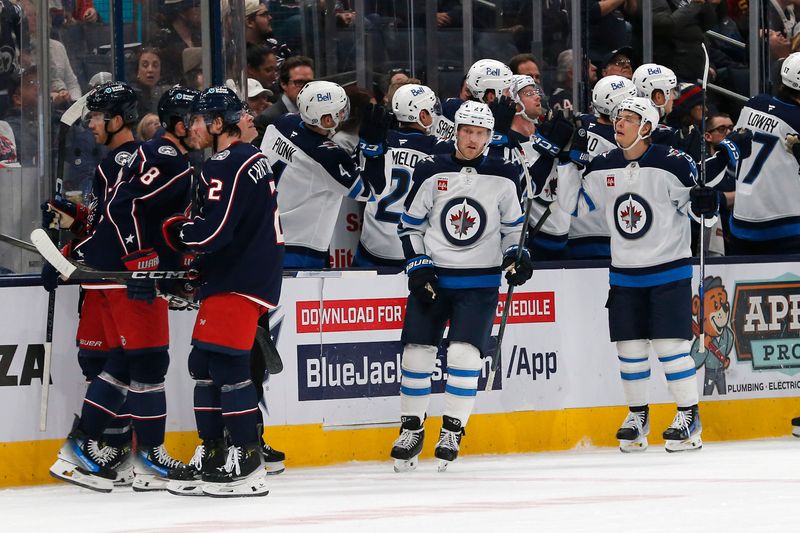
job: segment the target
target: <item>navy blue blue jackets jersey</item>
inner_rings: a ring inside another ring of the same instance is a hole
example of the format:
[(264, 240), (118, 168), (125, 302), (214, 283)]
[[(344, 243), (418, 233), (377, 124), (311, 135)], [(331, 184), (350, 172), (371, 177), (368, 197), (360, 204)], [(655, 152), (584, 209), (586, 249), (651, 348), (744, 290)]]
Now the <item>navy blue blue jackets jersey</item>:
[(182, 268), (182, 257), (171, 250), (164, 241), (161, 229), (162, 220), (174, 214), (185, 211), (189, 207), (192, 171), (187, 156), (168, 140), (162, 137), (141, 144), (122, 170), (122, 175), (107, 203), (105, 216), (97, 226), (93, 234), (74, 249), (77, 256), (91, 266), (108, 270), (126, 270), (121, 257), (137, 251), (152, 248), (158, 253), (160, 260), (159, 269), (169, 270)]
[(99, 223), (105, 212), (107, 202), (114, 187), (118, 182), (122, 174), (123, 169), (140, 145), (139, 141), (132, 141), (123, 144), (107, 154), (95, 169), (90, 195), (87, 204), (90, 210), (87, 222), (90, 230), (86, 233), (91, 233), (93, 227)]
[(217, 153), (205, 162), (199, 181), (198, 196), (203, 199), (199, 215), (183, 226), (182, 239), (191, 250), (203, 254), (200, 258), (201, 281), (200, 298), (206, 298), (215, 294), (232, 293), (240, 294), (267, 307), (276, 307), (280, 297), (284, 248), (278, 213), (276, 186), (266, 157), (250, 143), (236, 142), (227, 149)]

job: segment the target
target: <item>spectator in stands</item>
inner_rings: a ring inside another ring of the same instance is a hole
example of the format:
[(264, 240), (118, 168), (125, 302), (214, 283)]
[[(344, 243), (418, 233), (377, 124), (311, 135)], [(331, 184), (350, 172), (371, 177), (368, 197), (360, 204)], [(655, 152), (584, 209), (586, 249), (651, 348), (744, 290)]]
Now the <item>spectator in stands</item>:
[(260, 146), (266, 127), (274, 122), (285, 113), (295, 113), (300, 112), (296, 104), (297, 96), (302, 88), (309, 82), (314, 80), (313, 60), (304, 56), (292, 56), (281, 65), (279, 76), (281, 96), (276, 103), (256, 117), (255, 124), (259, 134), (253, 144)]
[[(549, 107), (554, 111), (563, 111), (571, 114), (574, 108), (572, 91), (573, 75), (573, 53), (571, 49), (567, 49), (559, 54), (557, 62), (557, 80), (558, 86), (549, 97)], [(587, 72), (588, 84), (591, 88), (597, 80), (597, 69), (594, 64), (589, 62)]]
[(4, 116), (10, 107), (10, 92), (14, 89), (14, 85), (19, 83), (19, 79), (15, 74), (19, 66), (17, 58), (21, 44), (20, 40), (21, 30), (21, 12), (20, 7), (9, 0), (0, 0), (0, 49), (9, 51), (10, 57), (0, 63), (0, 116)]
[(624, 14), (623, 10), (627, 4), (632, 4), (631, 0), (593, 0), (588, 4), (589, 12), (589, 53), (592, 58), (602, 58), (614, 50), (626, 47), (631, 43), (631, 31), (630, 26), (624, 19)]
[(628, 79), (632, 79), (634, 69), (633, 60), (633, 49), (627, 46), (608, 52), (598, 63), (598, 68), (601, 69), (601, 77), (612, 75), (618, 75)]
[(156, 112), (158, 101), (165, 89), (161, 84), (161, 58), (159, 49), (146, 47), (140, 50), (137, 61), (137, 72), (136, 77), (130, 84), (137, 94), (137, 103), (140, 117), (149, 113)]
[(245, 0), (245, 39), (248, 48), (252, 46), (263, 46), (272, 34), (273, 30), (271, 23), (272, 19), (266, 5), (257, 0)]
[(183, 72), (184, 72), (181, 84), (186, 87), (202, 91), (205, 87), (203, 82), (202, 67), (202, 48), (196, 47), (183, 49), (182, 56)]
[[(199, 0), (159, 0), (162, 4), (159, 9), (163, 20), (163, 26), (153, 41), (154, 47), (160, 50), (160, 56), (163, 63), (172, 66), (182, 65), (182, 53), (185, 48), (201, 46), (201, 33)], [(171, 84), (180, 82), (182, 72), (176, 68), (170, 68), (164, 77), (164, 83)]]
[[(390, 84), (387, 89), (384, 99), (385, 102), (392, 102), (394, 95), (398, 88), (404, 85), (411, 84), (416, 84), (421, 85), (422, 83), (419, 79), (415, 78), (407, 78), (403, 80), (399, 80), (395, 82)], [(391, 108), (391, 106), (388, 107)]]
[(247, 103), (255, 116), (259, 115), (265, 110), (273, 104), (269, 100), (273, 95), (272, 91), (263, 87), (261, 83), (257, 80), (252, 78), (248, 78), (247, 91)]
[(38, 141), (38, 68), (34, 65), (22, 71), (21, 75), (12, 77), (12, 84), (10, 92), (11, 107), (6, 118), (13, 132), (17, 148), (17, 156), (22, 166), (32, 166), (37, 153)]
[(155, 137), (161, 128), (159, 118), (156, 113), (146, 113), (140, 120), (136, 128), (136, 138), (142, 142), (148, 141)]
[(519, 75), (526, 75), (531, 76), (541, 87), (541, 75), (539, 62), (533, 54), (527, 53), (521, 53), (512, 57), (508, 64), (513, 73)]
[(248, 77), (258, 81), (263, 87), (268, 89), (273, 93), (277, 93), (278, 67), (278, 61), (275, 53), (269, 46), (249, 46), (246, 54), (247, 63), (246, 72)]
[(331, 138), (335, 143), (344, 149), (349, 153), (353, 153), (358, 145), (359, 139), (358, 134), (363, 115), (363, 110), (366, 106), (372, 100), (372, 96), (364, 89), (355, 85), (350, 85), (344, 89), (349, 99), (350, 107), (350, 112), (348, 118), (340, 123), (335, 133)]

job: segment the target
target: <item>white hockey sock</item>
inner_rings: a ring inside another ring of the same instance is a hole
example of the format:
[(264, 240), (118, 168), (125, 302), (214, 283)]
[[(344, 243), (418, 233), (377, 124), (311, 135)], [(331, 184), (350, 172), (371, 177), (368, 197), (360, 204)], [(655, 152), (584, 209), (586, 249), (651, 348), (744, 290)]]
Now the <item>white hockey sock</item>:
[(631, 340), (627, 341), (620, 341), (616, 343), (620, 365), (620, 374), (626, 401), (629, 406), (641, 406), (649, 404), (649, 380), (651, 372), (649, 358), (649, 344), (647, 340)]
[(662, 364), (669, 390), (678, 407), (689, 407), (698, 403), (699, 397), (694, 362), (689, 354), (690, 348), (690, 341), (681, 339), (654, 339), (652, 342), (654, 350)]
[(478, 378), (480, 374), (481, 362), (479, 349), (470, 344), (461, 342), (451, 342), (447, 351), (448, 375), (445, 391), (445, 402), (443, 414), (460, 420), (462, 428), (466, 426), (476, 398)]
[(428, 345), (409, 344), (404, 347), (401, 365), (402, 369), (401, 388), (401, 416), (418, 416), (421, 423), (424, 419), (431, 393), (431, 375), (435, 364), (437, 347)]

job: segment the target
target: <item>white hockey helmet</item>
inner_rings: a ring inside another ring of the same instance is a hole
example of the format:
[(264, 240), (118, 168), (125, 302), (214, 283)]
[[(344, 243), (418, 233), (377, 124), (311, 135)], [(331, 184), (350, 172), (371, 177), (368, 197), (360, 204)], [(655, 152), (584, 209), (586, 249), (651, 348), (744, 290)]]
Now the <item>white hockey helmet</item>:
[(636, 87), (632, 81), (622, 76), (614, 75), (609, 75), (598, 80), (592, 92), (592, 104), (594, 112), (597, 116), (604, 115), (610, 117), (613, 113), (615, 108), (623, 101), (628, 98), (637, 96), (637, 91)]
[[(626, 110), (637, 114), (641, 117), (641, 122), (638, 130), (636, 140), (628, 146), (624, 147), (618, 143), (617, 144), (620, 148), (626, 151), (631, 149), (640, 141), (650, 136), (659, 123), (659, 114), (656, 108), (649, 98), (641, 97), (629, 97), (618, 104), (614, 112), (613, 120), (616, 123), (619, 113)], [(650, 124), (650, 132), (646, 135), (641, 134), (646, 124)]]
[(783, 62), (781, 68), (781, 77), (783, 85), (796, 90), (800, 90), (800, 52), (796, 52), (789, 55)]
[(667, 100), (669, 100), (670, 92), (677, 87), (677, 78), (673, 71), (665, 66), (652, 63), (642, 65), (635, 70), (633, 74), (632, 80), (636, 87), (639, 96), (649, 98), (652, 102), (652, 93), (656, 90), (661, 90), (664, 94)]
[[(346, 120), (349, 115), (349, 99), (343, 88), (338, 84), (327, 81), (311, 81), (302, 88), (297, 97), (297, 104), (302, 119), (305, 123), (331, 131), (335, 130), (341, 121)], [(321, 124), (321, 118), (330, 114), (335, 124), (330, 128), (324, 128)]]
[(469, 125), (486, 128), (490, 130), (494, 129), (494, 117), (488, 105), (482, 102), (467, 101), (462, 104), (455, 113), (454, 122), (456, 132), (461, 125)]
[(473, 64), (468, 71), (466, 78), (467, 87), (471, 95), (478, 100), (483, 101), (487, 90), (494, 90), (495, 96), (499, 98), (502, 94), (504, 90), (509, 89), (511, 85), (513, 74), (509, 67), (499, 61), (492, 59), (481, 59)]
[(533, 86), (534, 91), (538, 94), (540, 98), (544, 97), (541, 88), (531, 76), (525, 75), (513, 75), (510, 90), (510, 95), (515, 102), (523, 108), (516, 114), (528, 120), (533, 121), (526, 113), (525, 106), (520, 96), (520, 92), (526, 87)]
[[(399, 87), (394, 94), (392, 100), (392, 111), (398, 121), (403, 122), (417, 123), (429, 132), (431, 128), (441, 114), (441, 105), (439, 100), (433, 90), (426, 86), (415, 84), (407, 84)], [(423, 125), (420, 119), (420, 113), (424, 110), (431, 114), (433, 120), (431, 124), (427, 126)]]

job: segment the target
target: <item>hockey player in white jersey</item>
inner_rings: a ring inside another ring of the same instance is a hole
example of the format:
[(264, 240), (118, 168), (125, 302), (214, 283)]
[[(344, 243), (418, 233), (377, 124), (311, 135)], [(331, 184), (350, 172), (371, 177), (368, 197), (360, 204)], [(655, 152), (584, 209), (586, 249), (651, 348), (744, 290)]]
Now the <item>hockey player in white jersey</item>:
[(435, 93), (427, 86), (409, 83), (398, 88), (392, 99), (392, 111), (399, 125), (388, 132), (386, 141), (385, 172), (382, 181), (374, 181), (376, 201), (366, 203), (363, 224), (358, 248), (353, 264), (356, 268), (378, 266), (403, 268), (405, 259), (397, 230), (406, 197), (411, 185), (411, 177), (417, 163), (431, 155), (452, 150), (451, 143), (441, 141), (429, 133), (441, 114), (440, 102)]
[[(617, 147), (614, 136), (614, 129), (611, 118), (616, 107), (624, 100), (637, 94), (636, 88), (632, 81), (622, 76), (612, 75), (599, 79), (592, 91), (592, 107), (595, 115), (584, 115), (580, 117), (582, 124), (586, 129), (588, 154), (590, 159)], [(603, 211), (597, 210), (585, 216), (571, 219), (566, 257), (570, 259), (606, 259), (610, 257), (610, 234)]]
[(573, 147), (574, 162), (559, 166), (562, 183), (557, 207), (578, 216), (596, 209), (604, 211), (611, 234), (610, 290), (607, 303), (611, 341), (616, 343), (624, 392), (630, 411), (617, 434), (622, 452), (646, 450), (649, 430), (648, 385), (650, 374), (649, 354), (651, 347), (661, 361), (669, 390), (679, 408), (672, 424), (663, 433), (667, 451), (697, 450), (702, 446), (695, 367), (689, 351), (692, 336), (690, 227), (686, 216), (690, 208), (695, 215), (712, 215), (718, 208), (718, 193), (710, 188), (696, 186), (697, 169), (693, 160), (682, 152), (649, 142), (649, 137), (658, 122), (658, 112), (647, 98), (633, 97), (619, 103), (614, 121), (616, 143), (619, 147), (594, 158), (580, 175), (586, 148), (586, 136), (576, 135)]
[(532, 266), (528, 252), (524, 249), (520, 262), (515, 265), (517, 245), (524, 221), (517, 194), (517, 168), (504, 160), (483, 155), (491, 138), (494, 119), (486, 103), (465, 102), (456, 114), (456, 139), (454, 152), (446, 155), (437, 155), (418, 163), (414, 171), (412, 188), (408, 195), (398, 231), (403, 244), (410, 292), (401, 340), (404, 344), (401, 385), (401, 432), (391, 451), (397, 472), (415, 468), (424, 437), (423, 427), (431, 391), (431, 375), (435, 367), (437, 351), (448, 321), (447, 375), (442, 426), (435, 450), (441, 472), (457, 457), (462, 436), (473, 408), (482, 365), (481, 356), (489, 340), (497, 306), (501, 272), (507, 268), (506, 278), (510, 284), (521, 285), (531, 277)]
[[(363, 178), (365, 172), (348, 153), (329, 138), (339, 124), (349, 116), (349, 100), (343, 88), (335, 83), (324, 81), (308, 82), (300, 92), (297, 99), (299, 114), (286, 114), (267, 128), (260, 149), (267, 157), (277, 184), (280, 219), (285, 239), (284, 268), (323, 268), (328, 266), (328, 251), (343, 196), (367, 201), (371, 190)], [(383, 174), (383, 152), (389, 115), (381, 107), (371, 106), (363, 120), (360, 135), (363, 141), (360, 153), (365, 167), (372, 166), (377, 174)]]
[(771, 254), (800, 252), (800, 179), (798, 173), (800, 162), (800, 63), (800, 53), (793, 53), (784, 60), (781, 69), (782, 84), (777, 96), (763, 94), (751, 98), (743, 108), (737, 123), (736, 128), (746, 128), (752, 132), (753, 149), (751, 154), (743, 159), (737, 172), (736, 195), (730, 227), (733, 254)]

